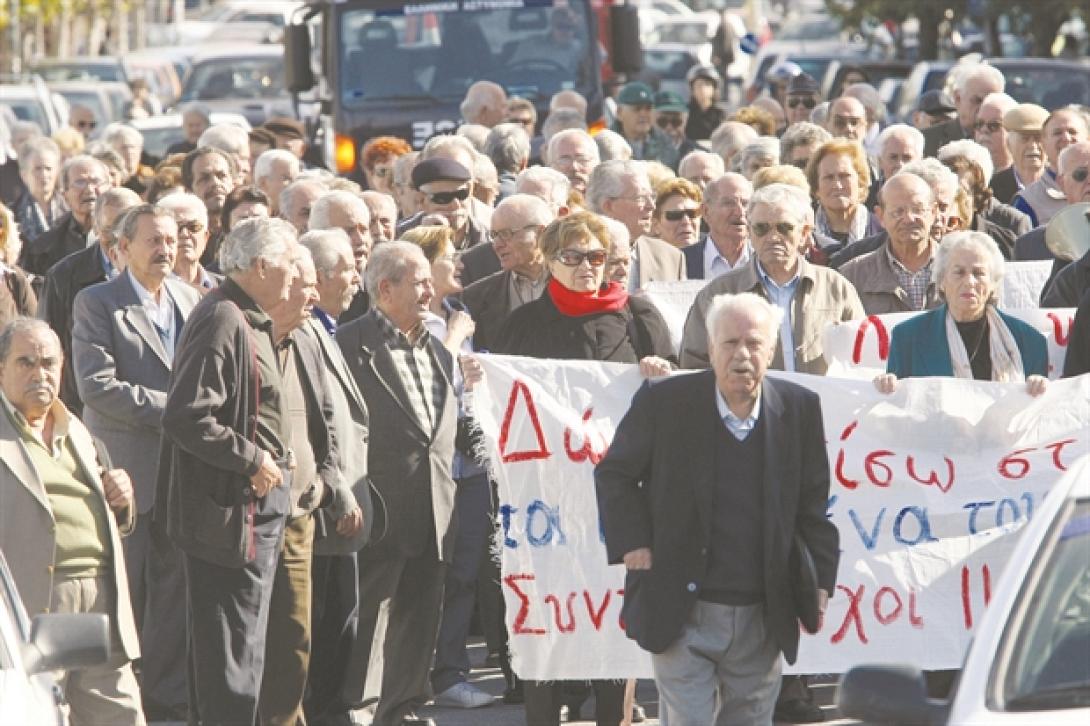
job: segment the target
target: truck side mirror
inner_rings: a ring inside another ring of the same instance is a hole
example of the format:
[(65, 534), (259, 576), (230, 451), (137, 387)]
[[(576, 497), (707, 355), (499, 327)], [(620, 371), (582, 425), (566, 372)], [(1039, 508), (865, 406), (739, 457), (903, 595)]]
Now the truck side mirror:
[(640, 38), (638, 8), (635, 4), (610, 6), (610, 36), (611, 40), (610, 63), (615, 73), (630, 74), (639, 72), (643, 67), (643, 56)]
[(288, 90), (293, 93), (301, 93), (312, 89), (316, 82), (311, 65), (311, 49), (309, 28), (306, 23), (286, 25), (284, 32), (285, 66), (285, 84)]

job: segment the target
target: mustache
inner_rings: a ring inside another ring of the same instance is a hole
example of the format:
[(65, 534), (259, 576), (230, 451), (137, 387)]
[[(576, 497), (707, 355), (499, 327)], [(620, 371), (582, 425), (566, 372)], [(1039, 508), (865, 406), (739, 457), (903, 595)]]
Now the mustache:
[(167, 254), (157, 254), (153, 259), (153, 263), (161, 263), (172, 264), (172, 257)]

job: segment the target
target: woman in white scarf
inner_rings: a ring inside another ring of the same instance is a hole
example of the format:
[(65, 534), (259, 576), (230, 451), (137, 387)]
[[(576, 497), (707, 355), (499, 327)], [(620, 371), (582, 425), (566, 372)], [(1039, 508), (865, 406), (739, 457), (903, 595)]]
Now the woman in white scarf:
[(982, 232), (967, 231), (948, 234), (937, 248), (932, 276), (947, 304), (901, 323), (892, 330), (886, 374), (876, 377), (875, 384), (880, 391), (889, 393), (895, 390), (898, 377), (943, 376), (1004, 382), (1025, 382), (1029, 395), (1040, 395), (1047, 387), (1047, 346), (1043, 335), (1022, 321), (1002, 313), (995, 307), (998, 286), (1004, 272), (1004, 260), (995, 242)]

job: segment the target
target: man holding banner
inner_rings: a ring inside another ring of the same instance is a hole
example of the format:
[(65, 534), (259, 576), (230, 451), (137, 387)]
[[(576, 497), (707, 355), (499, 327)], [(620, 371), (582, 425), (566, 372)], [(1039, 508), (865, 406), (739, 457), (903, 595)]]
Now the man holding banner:
[(595, 474), (600, 515), (609, 562), (627, 565), (623, 614), (627, 635), (650, 653), (663, 709), (671, 725), (771, 724), (780, 678), (780, 655), (793, 664), (798, 652), (800, 600), (791, 595), (799, 580), (788, 561), (794, 542), (800, 541), (813, 557), (818, 612), (822, 614), (835, 585), (840, 535), (826, 516), (830, 477), (819, 396), (793, 383), (764, 378), (776, 347), (782, 313), (759, 296), (745, 293), (718, 297), (709, 308), (707, 323), (713, 371), (666, 379), (640, 388)]

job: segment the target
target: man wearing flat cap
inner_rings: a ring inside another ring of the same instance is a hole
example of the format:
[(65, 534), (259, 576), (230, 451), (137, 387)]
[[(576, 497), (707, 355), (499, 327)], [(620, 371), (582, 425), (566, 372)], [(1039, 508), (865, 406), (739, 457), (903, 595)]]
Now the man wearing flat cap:
[(790, 80), (786, 92), (786, 114), (788, 126), (799, 122), (810, 121), (812, 111), (821, 101), (820, 85), (813, 76), (806, 73), (801, 73)]
[(653, 125), (654, 92), (648, 85), (634, 80), (622, 88), (618, 96), (618, 112), (612, 130), (622, 135), (632, 148), (634, 160), (658, 161), (675, 170), (681, 157), (668, 135)]
[(956, 111), (953, 102), (942, 89), (933, 89), (926, 92), (919, 97), (916, 109), (913, 113), (911, 124), (921, 131), (954, 120)]
[(302, 160), (306, 150), (306, 139), (304, 126), (301, 122), (295, 119), (283, 117), (275, 117), (270, 119), (261, 127), (272, 134), (276, 141), (276, 148), (288, 150)]

